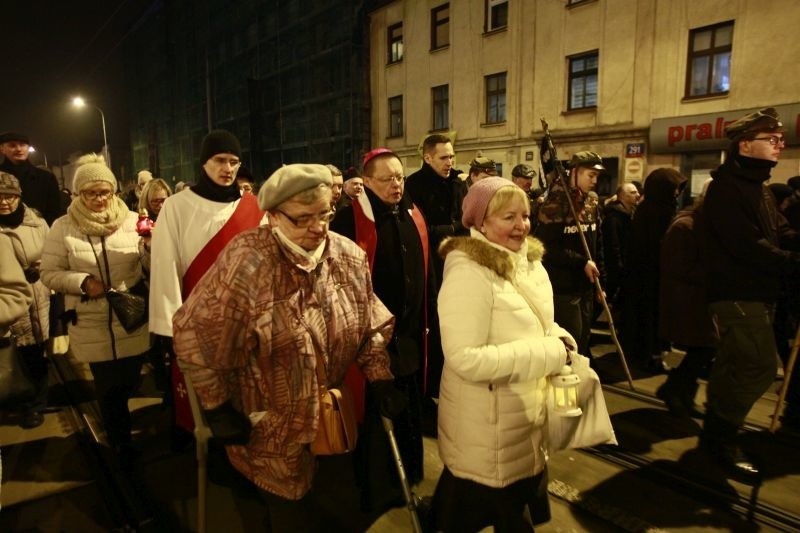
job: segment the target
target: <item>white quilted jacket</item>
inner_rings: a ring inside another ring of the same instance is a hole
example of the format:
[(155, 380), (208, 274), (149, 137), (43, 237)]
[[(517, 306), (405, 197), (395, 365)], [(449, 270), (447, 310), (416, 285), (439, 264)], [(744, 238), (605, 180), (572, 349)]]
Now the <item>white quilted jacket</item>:
[(553, 294), (549, 278), (540, 261), (543, 251), (541, 243), (531, 238), (517, 254), (486, 240), (480, 233), (473, 230), (472, 237), (456, 237), (442, 244), (440, 254), (446, 257), (443, 284), (437, 300), (445, 361), (440, 390), (438, 440), (441, 459), (454, 475), (493, 487), (503, 487), (541, 472), (545, 465), (544, 442), (546, 376), (557, 373), (566, 362), (567, 351), (562, 337), (575, 347), (574, 339), (553, 321)]

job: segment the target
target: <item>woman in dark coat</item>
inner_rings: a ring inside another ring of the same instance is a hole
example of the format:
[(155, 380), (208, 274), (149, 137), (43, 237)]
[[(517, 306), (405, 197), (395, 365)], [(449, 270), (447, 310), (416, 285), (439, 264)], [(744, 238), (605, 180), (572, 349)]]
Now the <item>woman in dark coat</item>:
[(668, 228), (662, 243), (659, 312), (659, 337), (670, 342), (687, 353), (678, 367), (672, 369), (665, 383), (657, 390), (656, 395), (664, 401), (672, 414), (682, 417), (689, 416), (694, 410), (694, 398), (698, 387), (697, 380), (703, 373), (707, 373), (714, 357), (718, 334), (708, 308), (706, 293), (706, 274), (703, 267), (701, 242), (704, 224), (702, 202), (707, 187), (710, 182), (710, 177), (692, 206), (679, 212)]
[(622, 317), (622, 327), (624, 350), (646, 370), (653, 372), (663, 372), (661, 357), (662, 346), (658, 336), (658, 309), (661, 245), (664, 236), (677, 207), (677, 198), (685, 185), (687, 179), (672, 168), (659, 168), (647, 176), (644, 186), (644, 199), (639, 205), (634, 215), (631, 230), (631, 241), (628, 248), (628, 274), (623, 283), (624, 305)]

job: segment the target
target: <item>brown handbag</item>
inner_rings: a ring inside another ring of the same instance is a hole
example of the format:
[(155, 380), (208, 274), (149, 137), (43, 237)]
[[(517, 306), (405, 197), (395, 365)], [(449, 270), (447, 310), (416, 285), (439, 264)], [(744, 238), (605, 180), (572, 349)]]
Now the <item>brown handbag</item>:
[(317, 351), (317, 375), (320, 393), (320, 408), (318, 428), (315, 438), (311, 445), (311, 451), (316, 455), (332, 455), (348, 453), (354, 450), (357, 442), (357, 426), (353, 396), (349, 388), (343, 383), (337, 388), (329, 388), (324, 384), (327, 382), (323, 371), (325, 367), (321, 354)]

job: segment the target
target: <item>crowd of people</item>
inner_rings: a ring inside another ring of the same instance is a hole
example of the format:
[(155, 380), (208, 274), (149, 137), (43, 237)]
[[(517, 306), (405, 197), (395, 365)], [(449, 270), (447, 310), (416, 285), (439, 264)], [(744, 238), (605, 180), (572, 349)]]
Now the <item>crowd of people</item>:
[[(215, 438), (224, 446), (229, 463), (262, 494), (269, 531), (323, 531), (337, 520), (318, 503), (325, 492), (347, 487), (316, 487), (315, 477), (346, 462), (353, 468), (361, 512), (377, 515), (405, 502), (383, 422), (391, 419), (408, 481), (414, 486), (424, 478), (423, 435), (436, 437), (444, 469), (426, 509), (426, 527), (438, 531), (529, 531), (550, 518), (547, 500), (546, 378), (559, 373), (577, 352), (591, 357), (590, 332), (599, 299), (606, 298), (620, 326), (623, 346), (640, 372), (670, 374), (657, 394), (676, 417), (696, 416), (698, 379), (708, 379), (708, 402), (699, 446), (736, 476), (758, 476), (758, 465), (738, 444), (736, 434), (753, 404), (774, 381), (779, 354), (784, 360), (799, 317), (791, 283), (800, 277), (799, 177), (784, 185), (765, 186), (785, 144), (783, 123), (769, 108), (728, 124), (729, 150), (698, 198), (684, 210), (686, 177), (672, 168), (657, 168), (640, 184), (624, 182), (604, 204), (594, 191), (605, 168), (601, 155), (587, 150), (572, 154), (565, 175), (545, 174), (522, 162), (504, 179), (492, 159), (478, 155), (463, 174), (455, 166), (455, 150), (449, 137), (433, 133), (422, 142), (422, 168), (407, 176), (400, 155), (384, 147), (366, 152), (358, 169), (311, 163), (288, 164), (274, 171), (260, 187), (242, 164), (242, 146), (232, 133), (214, 129), (202, 140), (197, 177), (181, 192), (145, 169), (124, 201), (117, 178), (100, 155), (88, 154), (77, 161), (70, 204), (64, 207), (55, 177), (27, 162), (27, 136), (10, 133), (0, 136), (4, 161), (0, 166), (0, 332), (4, 343), (16, 343), (36, 392), (14, 407), (24, 428), (40, 426), (46, 405), (48, 341), (57, 324), (67, 323), (71, 354), (90, 368), (108, 444), (128, 468), (137, 462), (128, 404), (147, 362), (171, 406), (174, 448), (190, 443), (194, 419), (185, 396), (169, 392), (189, 378)], [(322, 427), (321, 390), (347, 389), (360, 435), (352, 455), (316, 455), (311, 447)], [(108, 295), (129, 292), (144, 282), (148, 287), (148, 321), (133, 328), (124, 323)], [(797, 385), (792, 387), (784, 423), (795, 428), (800, 420)], [(667, 369), (662, 356), (673, 346), (687, 353), (678, 367)]]

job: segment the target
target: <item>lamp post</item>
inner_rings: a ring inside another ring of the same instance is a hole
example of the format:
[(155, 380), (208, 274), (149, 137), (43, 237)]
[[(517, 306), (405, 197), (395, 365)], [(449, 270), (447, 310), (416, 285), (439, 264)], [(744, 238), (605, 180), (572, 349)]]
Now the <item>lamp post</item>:
[[(104, 144), (104, 154), (109, 168), (111, 167), (110, 150), (107, 139), (105, 119), (104, 114), (101, 108), (97, 106), (92, 106), (100, 113), (101, 119), (103, 136)], [(82, 108), (87, 106), (86, 102), (81, 96), (77, 96), (72, 99), (72, 103), (74, 107), (78, 108)]]

